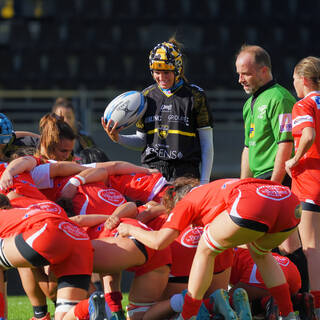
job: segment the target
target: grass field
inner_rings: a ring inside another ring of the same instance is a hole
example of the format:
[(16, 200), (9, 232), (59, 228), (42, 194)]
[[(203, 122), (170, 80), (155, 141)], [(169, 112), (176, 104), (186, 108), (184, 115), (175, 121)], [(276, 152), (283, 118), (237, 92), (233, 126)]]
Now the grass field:
[[(8, 299), (8, 320), (29, 320), (33, 315), (32, 307), (27, 297), (23, 295), (21, 296), (9, 296)], [(52, 302), (48, 300), (48, 308), (51, 315), (52, 317), (54, 314), (54, 306)], [(127, 294), (123, 294), (123, 305), (127, 305)]]

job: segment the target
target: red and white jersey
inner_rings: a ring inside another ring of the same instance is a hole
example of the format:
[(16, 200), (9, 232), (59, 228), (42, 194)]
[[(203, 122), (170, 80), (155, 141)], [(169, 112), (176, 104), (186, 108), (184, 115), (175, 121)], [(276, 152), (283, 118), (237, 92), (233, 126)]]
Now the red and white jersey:
[(70, 220), (62, 214), (57, 214), (57, 208), (52, 206), (48, 206), (46, 210), (39, 204), (29, 205), (29, 208), (16, 208), (4, 210), (0, 208), (0, 221), (1, 219), (0, 228), (0, 238), (7, 238), (21, 233), (33, 227), (34, 224), (39, 222), (44, 221), (49, 218), (54, 218), (70, 222)]
[(308, 94), (294, 105), (292, 113), (292, 123), (293, 125), (292, 132), (295, 144), (295, 150), (297, 151), (300, 141), (303, 128), (310, 127), (315, 129), (316, 137), (314, 142), (310, 148), (299, 161), (297, 165), (292, 170), (292, 178), (293, 176), (292, 188), (293, 192), (298, 196), (301, 201), (314, 203), (320, 206), (320, 124), (320, 91), (315, 91)]
[[(35, 199), (46, 199), (46, 198), (38, 189), (30, 173), (28, 172), (24, 172), (22, 173), (14, 176), (13, 179), (13, 186), (8, 190), (3, 190), (5, 191), (0, 190), (1, 193), (6, 194), (11, 191), (15, 191), (17, 194), (22, 195), (27, 197), (31, 197)], [(0, 176), (2, 175), (8, 165), (5, 163), (0, 163)]]
[(117, 207), (126, 202), (125, 197), (118, 191), (112, 188), (108, 187), (103, 183), (90, 183), (78, 187), (78, 191), (72, 201), (73, 205), (74, 212), (79, 215), (88, 214), (100, 214), (111, 215)]
[(218, 215), (226, 210), (232, 218), (247, 221), (253, 221), (266, 228), (266, 232), (274, 233), (293, 228), (299, 223), (300, 217), (295, 217), (295, 209), (299, 202), (296, 196), (292, 193), (290, 189), (281, 185), (268, 180), (264, 180), (252, 178), (246, 179), (222, 179), (214, 181), (210, 183), (193, 188), (185, 197), (176, 204), (162, 228), (169, 228), (177, 230), (181, 232), (191, 224), (198, 226), (204, 226), (211, 222)]
[[(199, 241), (203, 232), (203, 227), (196, 227), (188, 226), (170, 245), (172, 257), (172, 263), (170, 273), (170, 277), (187, 277), (189, 276), (193, 260)], [(232, 249), (228, 249), (223, 252), (216, 257), (214, 269), (214, 273), (218, 273), (221, 272), (229, 267), (231, 267), (233, 259), (233, 253)]]
[(119, 175), (110, 176), (108, 179), (109, 186), (114, 188), (133, 201), (140, 201), (145, 203), (153, 199), (161, 190), (164, 186), (168, 184), (167, 180), (163, 177), (161, 173), (154, 173), (149, 175), (143, 174)]
[[(126, 200), (120, 192), (110, 187), (108, 187), (102, 182), (97, 182), (93, 183), (89, 183), (78, 187), (77, 192), (73, 199), (73, 209), (76, 214), (102, 214), (111, 215), (117, 207), (126, 202)], [(50, 178), (49, 173), (49, 164), (47, 165), (38, 166), (32, 173), (36, 182), (40, 188), (46, 188), (41, 190), (48, 199), (55, 201), (59, 198), (64, 187), (69, 180), (71, 176)]]
[(67, 218), (67, 214), (64, 209), (54, 202), (49, 200), (43, 200), (35, 199), (27, 197), (18, 197), (11, 200), (10, 201), (12, 207), (17, 208), (23, 208), (29, 210), (38, 209), (43, 211), (50, 212), (53, 214)]
[(52, 179), (53, 184), (52, 185), (51, 187), (43, 189), (41, 189), (41, 191), (46, 197), (52, 201), (54, 201), (58, 200), (61, 194), (61, 192), (63, 188), (67, 183), (71, 177), (72, 176), (68, 176), (66, 177), (56, 177)]
[[(248, 284), (254, 286), (266, 289), (266, 287), (256, 265), (253, 260), (248, 249), (236, 248), (234, 251), (234, 257), (231, 274), (230, 281), (231, 285), (235, 285), (240, 282)], [(294, 263), (290, 261), (287, 257), (282, 256), (276, 253), (272, 253), (272, 254), (281, 268), (288, 282), (290, 291), (292, 295), (298, 292), (301, 286), (301, 279), (300, 274), (297, 268)]]

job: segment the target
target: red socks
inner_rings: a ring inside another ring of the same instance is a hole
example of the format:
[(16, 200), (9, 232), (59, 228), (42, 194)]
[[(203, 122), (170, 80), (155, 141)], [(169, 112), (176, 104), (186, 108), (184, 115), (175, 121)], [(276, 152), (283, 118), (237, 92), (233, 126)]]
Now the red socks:
[[(106, 293), (105, 295), (105, 299), (111, 311), (112, 312), (116, 312), (123, 309), (122, 308), (121, 302), (122, 300), (122, 296), (121, 292), (114, 292), (110, 293)], [(87, 299), (80, 301), (76, 306), (74, 312), (75, 316), (81, 320), (85, 320), (88, 319), (89, 299)]]
[(283, 284), (275, 287), (269, 288), (268, 289), (271, 295), (274, 297), (277, 304), (279, 308), (280, 315), (286, 316), (291, 312), (293, 312), (293, 308), (290, 295), (289, 286), (287, 282)]
[(213, 313), (214, 307), (214, 302), (210, 302), (210, 298), (205, 298), (207, 299), (203, 299), (202, 301), (206, 308), (209, 312), (209, 313)]
[(202, 300), (193, 299), (193, 298), (188, 295), (188, 292), (185, 296), (182, 313), (181, 314), (183, 318), (184, 319), (188, 319), (195, 315), (197, 315), (202, 302)]
[(4, 319), (5, 305), (5, 300), (4, 296), (0, 291), (0, 317), (3, 317)]
[(80, 301), (76, 306), (74, 310), (74, 314), (78, 320), (84, 320), (88, 319), (89, 315), (89, 299), (85, 299), (85, 300)]
[(320, 308), (320, 291), (311, 291), (310, 293), (314, 296), (314, 300), (315, 308)]
[(112, 312), (116, 312), (122, 310), (122, 296), (121, 292), (117, 291), (119, 292), (115, 292), (107, 293), (105, 295), (105, 299), (111, 311)]

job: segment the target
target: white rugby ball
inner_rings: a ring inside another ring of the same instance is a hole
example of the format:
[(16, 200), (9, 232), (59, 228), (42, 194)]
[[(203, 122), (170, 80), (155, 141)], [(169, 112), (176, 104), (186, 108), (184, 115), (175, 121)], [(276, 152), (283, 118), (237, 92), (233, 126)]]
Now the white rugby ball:
[(111, 119), (113, 123), (118, 122), (117, 129), (121, 127), (126, 128), (137, 122), (143, 115), (145, 113), (146, 109), (145, 99), (142, 93), (138, 91), (129, 91), (121, 94), (112, 100), (106, 107), (104, 113), (104, 120), (106, 124)]

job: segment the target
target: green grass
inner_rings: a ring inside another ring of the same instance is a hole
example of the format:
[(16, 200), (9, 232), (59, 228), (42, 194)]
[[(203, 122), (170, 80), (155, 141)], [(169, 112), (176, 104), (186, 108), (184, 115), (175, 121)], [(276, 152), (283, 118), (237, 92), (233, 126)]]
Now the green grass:
[[(33, 312), (32, 307), (28, 299), (25, 295), (20, 295), (22, 296), (9, 296), (8, 299), (8, 320), (28, 320), (33, 317)], [(48, 309), (52, 317), (54, 314), (54, 306), (52, 302), (48, 300)], [(123, 294), (123, 306), (125, 306), (128, 302), (128, 296), (127, 294)]]
[[(27, 297), (23, 295), (19, 296), (9, 296), (8, 299), (8, 320), (28, 320), (33, 317), (33, 312), (32, 307)], [(52, 316), (54, 313), (54, 306), (49, 300), (48, 305), (49, 311)]]

